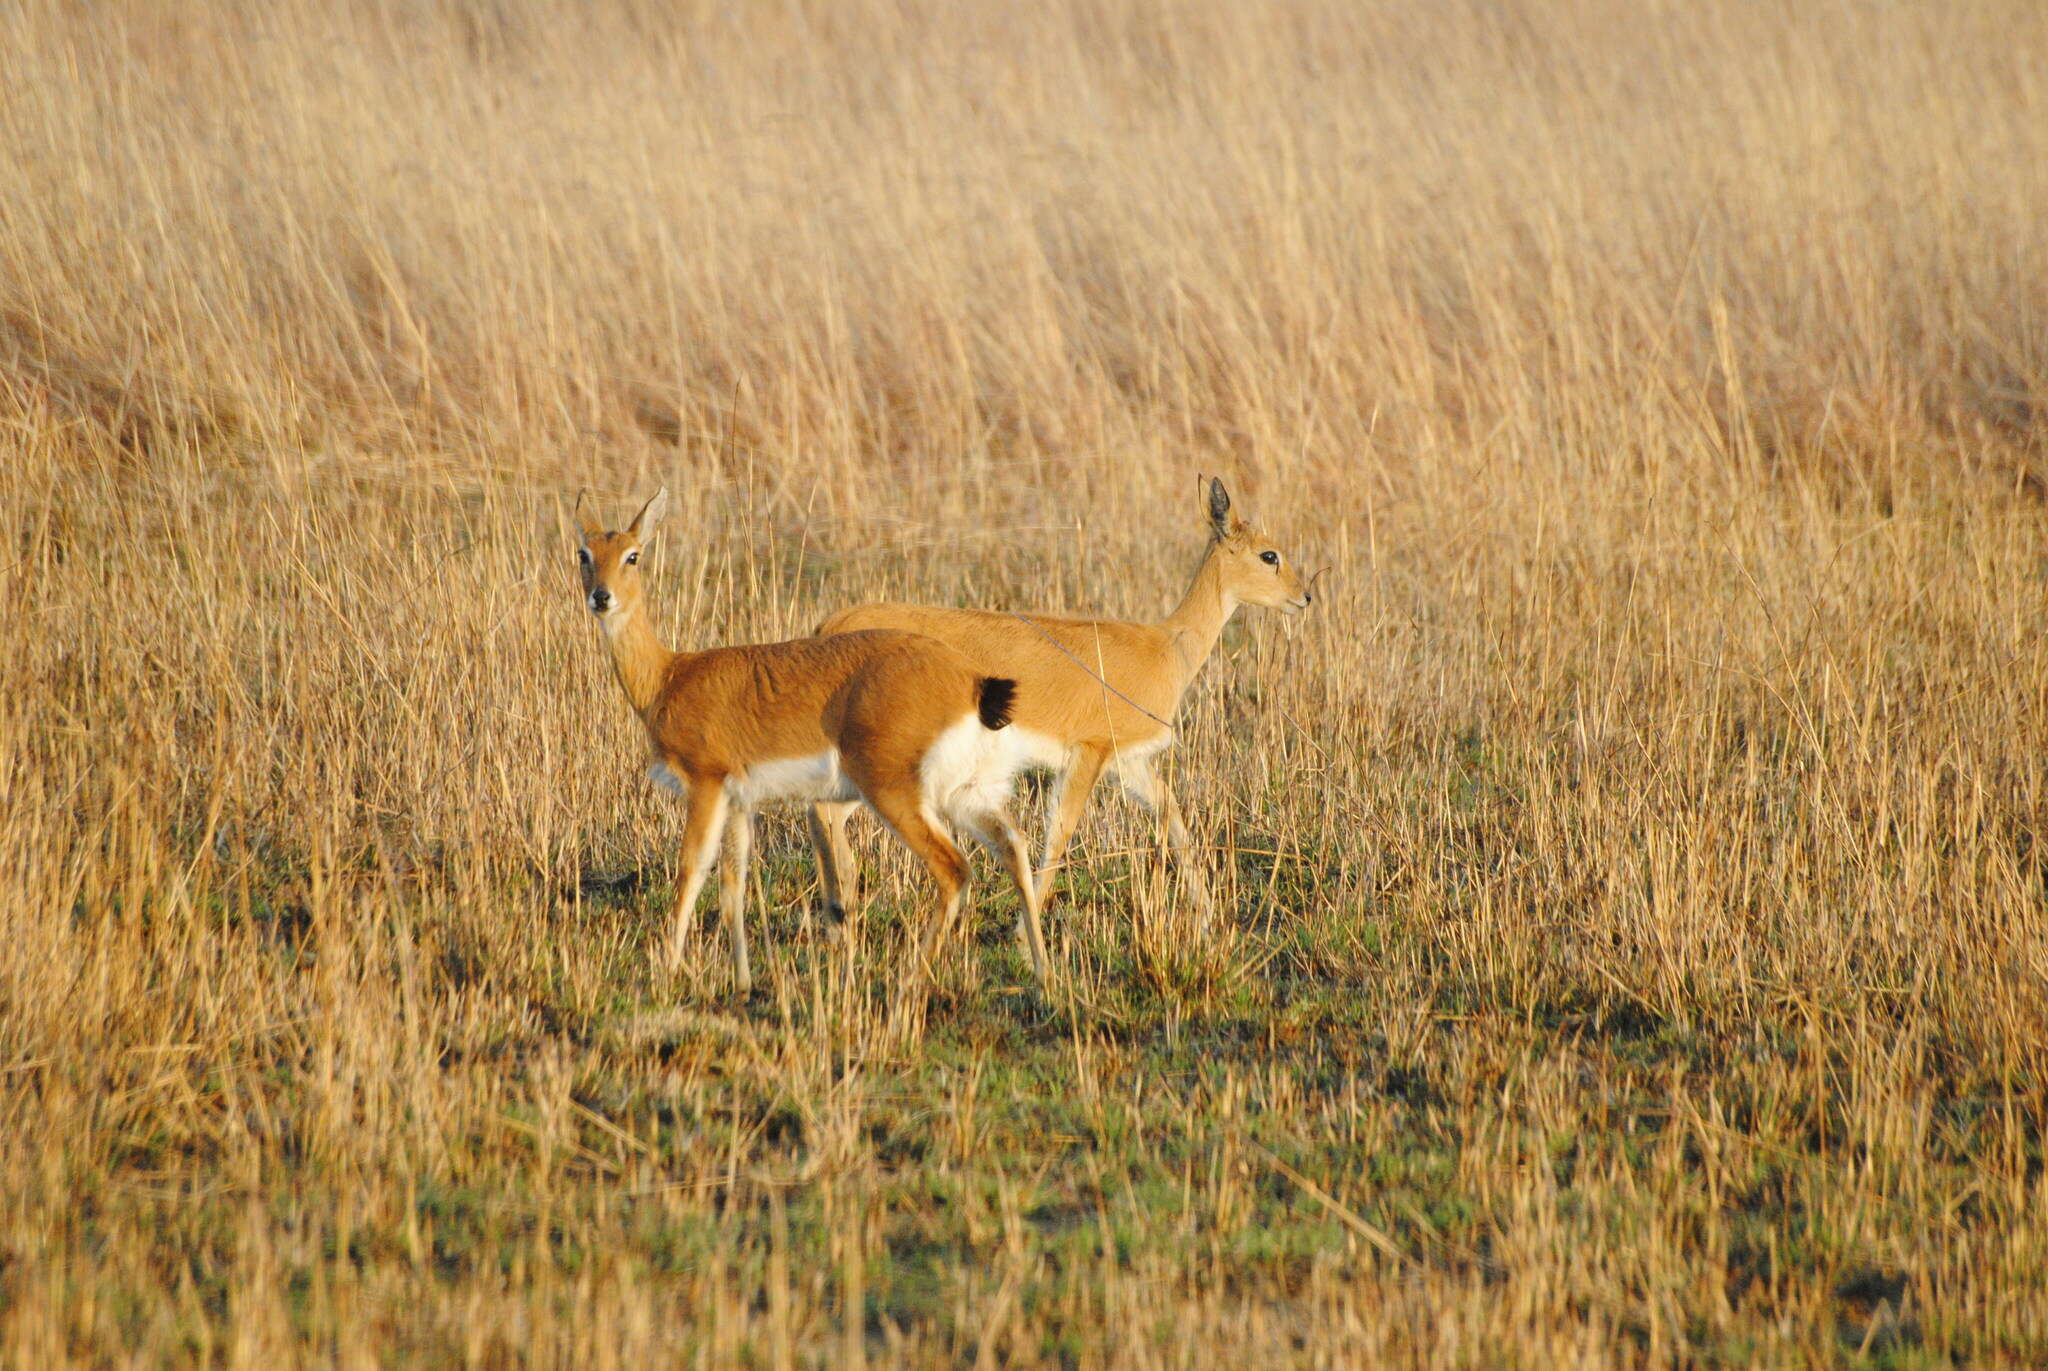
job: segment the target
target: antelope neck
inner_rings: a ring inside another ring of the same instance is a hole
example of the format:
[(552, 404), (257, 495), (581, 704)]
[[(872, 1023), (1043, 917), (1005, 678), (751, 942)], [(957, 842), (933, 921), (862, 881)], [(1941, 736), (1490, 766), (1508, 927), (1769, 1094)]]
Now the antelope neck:
[(1224, 587), (1217, 543), (1204, 558), (1181, 602), (1160, 625), (1170, 633), (1174, 647), (1173, 669), (1177, 697), (1205, 661), (1238, 604), (1234, 596)]
[(640, 605), (624, 604), (601, 621), (617, 677), (635, 711), (644, 719), (655, 702), (670, 666), (677, 656), (660, 643)]

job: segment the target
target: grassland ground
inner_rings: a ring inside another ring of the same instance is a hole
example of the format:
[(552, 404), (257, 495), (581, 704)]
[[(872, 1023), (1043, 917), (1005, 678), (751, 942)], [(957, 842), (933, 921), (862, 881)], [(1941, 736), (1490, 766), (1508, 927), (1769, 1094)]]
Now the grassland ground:
[[(2048, 748), (2048, 271), (2048, 15), (2035, 6), (1188, 3), (398, 4), (93, 7), (27, 0), (0, 14), (0, 853), (0, 1366), (2032, 1367), (2048, 1357), (2048, 949), (2042, 843)], [(1039, 997), (1008, 934), (1015, 902), (984, 864), (973, 925), (928, 973), (908, 956), (926, 892), (868, 824), (872, 901), (839, 943), (811, 927), (816, 880), (793, 813), (764, 825), (754, 997), (734, 997), (711, 920), (679, 970), (655, 961), (679, 830), (576, 597), (567, 501), (676, 492), (651, 587), (672, 645), (785, 638), (865, 598), (1163, 613), (1202, 547), (1197, 473), (1218, 471), (1293, 553), (1328, 570), (1309, 616), (1242, 615), (1187, 699), (1172, 768), (1223, 906), (1204, 935), (1119, 801), (1092, 811), (1048, 928), (1071, 998)]]

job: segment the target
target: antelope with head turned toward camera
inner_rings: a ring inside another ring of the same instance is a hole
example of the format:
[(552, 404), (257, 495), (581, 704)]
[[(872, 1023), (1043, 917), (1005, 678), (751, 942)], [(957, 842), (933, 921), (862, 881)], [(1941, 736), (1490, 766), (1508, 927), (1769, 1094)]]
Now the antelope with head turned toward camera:
[[(577, 507), (583, 600), (603, 631), (619, 683), (648, 732), (652, 779), (684, 796), (688, 804), (671, 949), (679, 955), (687, 938), (689, 918), (723, 834), (720, 904), (740, 990), (752, 986), (744, 924), (753, 806), (772, 800), (868, 803), (924, 863), (940, 889), (941, 907), (931, 946), (956, 922), (969, 871), (947, 829), (963, 830), (995, 853), (1017, 885), (1024, 907), (1019, 927), (1041, 984), (1048, 969), (1028, 851), (1005, 806), (1025, 752), (1009, 722), (1017, 697), (1015, 682), (975, 670), (957, 650), (911, 632), (881, 630), (779, 643), (672, 652), (659, 641), (646, 608), (640, 569), (647, 536), (661, 519), (668, 493), (663, 488), (624, 530), (608, 531)], [(828, 891), (840, 883), (829, 867), (824, 874)]]
[[(1030, 763), (1057, 773), (1035, 887), (1043, 901), (1088, 797), (1105, 767), (1157, 818), (1164, 840), (1186, 862), (1193, 846), (1175, 797), (1155, 768), (1154, 758), (1172, 742), (1172, 713), (1237, 607), (1248, 604), (1298, 613), (1312, 602), (1311, 588), (1268, 537), (1234, 512), (1222, 481), (1211, 479), (1206, 495), (1210, 545), (1180, 605), (1158, 623), (891, 604), (864, 605), (837, 613), (819, 627), (821, 636), (886, 629), (916, 632), (954, 646), (978, 669), (1020, 683), (1012, 727)], [(813, 808), (814, 840), (833, 854), (820, 865), (845, 876), (826, 892), (829, 904), (842, 908), (852, 897), (854, 868), (844, 826), (852, 806), (825, 801)], [(1198, 869), (1189, 870), (1192, 893), (1205, 912), (1211, 899)]]

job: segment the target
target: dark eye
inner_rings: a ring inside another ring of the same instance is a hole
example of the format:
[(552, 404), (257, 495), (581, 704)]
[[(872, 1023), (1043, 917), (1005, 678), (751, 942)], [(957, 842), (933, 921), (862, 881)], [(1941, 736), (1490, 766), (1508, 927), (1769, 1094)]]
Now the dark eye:
[(636, 549), (628, 553), (623, 560), (626, 565), (636, 565), (640, 555), (639, 550)]
[(1272, 550), (1268, 550), (1260, 553), (1260, 559), (1265, 563), (1269, 565), (1276, 566), (1280, 564), (1280, 554), (1276, 551)]
[(591, 556), (587, 549), (579, 548), (577, 552), (579, 563), (585, 566), (591, 565)]

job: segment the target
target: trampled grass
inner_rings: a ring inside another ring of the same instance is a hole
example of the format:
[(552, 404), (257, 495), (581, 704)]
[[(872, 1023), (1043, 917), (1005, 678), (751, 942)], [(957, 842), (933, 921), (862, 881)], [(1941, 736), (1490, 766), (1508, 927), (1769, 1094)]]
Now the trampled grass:
[[(0, 1363), (13, 1366), (2022, 1366), (2048, 1360), (2048, 965), (2041, 844), (2048, 745), (2048, 489), (2038, 409), (2048, 391), (2048, 22), (2034, 5), (1275, 4), (243, 5), (92, 7), (33, 0), (0, 13), (0, 509), (0, 909)], [(766, 824), (755, 999), (734, 998), (710, 914), (691, 965), (653, 963), (679, 828), (578, 605), (563, 512), (580, 485), (620, 508), (665, 481), (678, 497), (653, 580), (672, 644), (775, 639), (866, 598), (1163, 613), (1200, 550), (1200, 472), (1220, 472), (1301, 559), (1330, 568), (1310, 616), (1243, 615), (1189, 697), (1172, 769), (1227, 900), (1223, 926), (1202, 939), (1118, 801), (1093, 811), (1048, 929), (1074, 999), (1041, 1000), (1008, 934), (1013, 900), (984, 866), (974, 932), (927, 978), (905, 956), (925, 891), (868, 825), (873, 901), (844, 945), (811, 933), (812, 870), (794, 814)]]

